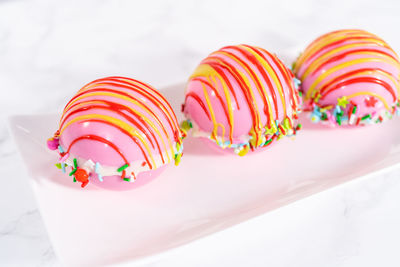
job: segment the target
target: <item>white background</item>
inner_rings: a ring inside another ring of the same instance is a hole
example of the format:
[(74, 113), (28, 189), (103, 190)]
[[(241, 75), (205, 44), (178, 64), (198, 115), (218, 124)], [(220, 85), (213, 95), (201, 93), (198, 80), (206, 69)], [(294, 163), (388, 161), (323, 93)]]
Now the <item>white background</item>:
[[(0, 0), (0, 119), (16, 113), (32, 114), (60, 110), (69, 98), (84, 84), (96, 78), (112, 75), (122, 75), (145, 81), (158, 88), (185, 80), (203, 57), (224, 45), (244, 43), (261, 46), (277, 54), (288, 64), (311, 41), (319, 35), (332, 30), (343, 28), (362, 28), (379, 35), (389, 43), (396, 51), (400, 52), (400, 1), (387, 1), (216, 1), (100, 1)], [(400, 170), (384, 176), (379, 176), (328, 191), (275, 212), (273, 219), (278, 227), (276, 234), (291, 243), (282, 243), (281, 255), (271, 255), (271, 260), (264, 266), (400, 266)], [(0, 126), (0, 266), (53, 266), (57, 263), (31, 192), (19, 157), (2, 119)], [(257, 260), (249, 256), (249, 264), (242, 262), (237, 266), (249, 266)], [(286, 218), (281, 223), (278, 218)]]

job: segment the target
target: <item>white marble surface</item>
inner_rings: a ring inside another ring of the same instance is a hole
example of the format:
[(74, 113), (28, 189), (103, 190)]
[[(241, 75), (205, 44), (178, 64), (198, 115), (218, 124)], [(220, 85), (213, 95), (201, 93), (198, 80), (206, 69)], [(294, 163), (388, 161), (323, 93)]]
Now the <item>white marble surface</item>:
[[(321, 33), (338, 28), (359, 27), (378, 34), (388, 41), (395, 50), (400, 51), (400, 38), (398, 33), (400, 5), (399, 1), (293, 1), (232, 1), (103, 1), (0, 0), (0, 165), (0, 176), (2, 180), (0, 191), (0, 266), (59, 266), (26, 178), (26, 172), (6, 128), (5, 119), (8, 115), (19, 113), (29, 114), (60, 110), (66, 101), (81, 85), (98, 77), (109, 75), (124, 75), (143, 80), (160, 87), (185, 80), (202, 57), (226, 44), (245, 43), (259, 45), (277, 53), (288, 63), (302, 47)], [(398, 250), (400, 246), (400, 170), (353, 182), (295, 203), (272, 213), (271, 220), (266, 227), (277, 227), (275, 236), (271, 236), (271, 246), (279, 246), (268, 262), (253, 264), (252, 266), (383, 266), (400, 266)], [(236, 266), (247, 266), (245, 256), (243, 262), (238, 262)]]

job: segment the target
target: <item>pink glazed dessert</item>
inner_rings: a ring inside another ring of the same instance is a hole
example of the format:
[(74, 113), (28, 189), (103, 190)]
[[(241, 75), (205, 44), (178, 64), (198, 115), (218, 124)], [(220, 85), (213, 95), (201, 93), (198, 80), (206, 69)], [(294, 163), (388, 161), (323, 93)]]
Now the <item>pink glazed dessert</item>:
[(152, 180), (164, 169), (166, 165), (173, 162), (177, 165), (181, 159), (182, 151), (182, 135), (175, 114), (167, 100), (154, 88), (140, 81), (123, 77), (110, 77), (96, 80), (86, 85), (67, 103), (60, 120), (58, 129), (52, 138), (48, 139), (47, 144), (50, 149), (59, 152), (59, 162), (55, 165), (69, 175), (74, 182), (80, 182), (82, 188), (91, 183), (97, 186), (113, 190), (124, 190), (139, 186)]
[(298, 58), (293, 67), (295, 75), (301, 82), (301, 90), (304, 100), (305, 110), (311, 111), (311, 118), (313, 122), (322, 122), (333, 126), (342, 125), (362, 125), (374, 123), (379, 123), (391, 118), (394, 114), (399, 113), (399, 86), (400, 64), (398, 56), (387, 43), (377, 36), (363, 30), (338, 30), (321, 36), (312, 42)]
[(207, 143), (211, 143), (227, 151), (233, 152), (241, 156), (246, 155), (249, 151), (253, 151), (270, 146), (274, 141), (286, 136), (294, 135), (302, 126), (296, 123), (300, 109), (300, 100), (294, 76), (288, 68), (273, 54), (261, 48), (247, 45), (234, 45), (225, 47), (211, 54), (201, 62), (188, 81), (185, 94), (185, 102), (182, 107), (184, 113), (187, 119), (180, 126), (185, 135), (190, 130), (192, 136), (209, 139)]

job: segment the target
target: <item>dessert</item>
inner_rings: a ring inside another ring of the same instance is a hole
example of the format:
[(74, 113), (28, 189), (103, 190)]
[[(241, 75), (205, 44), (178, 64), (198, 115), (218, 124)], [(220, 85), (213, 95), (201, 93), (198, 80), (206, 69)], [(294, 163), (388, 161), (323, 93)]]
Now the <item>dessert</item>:
[(172, 162), (179, 163), (182, 153), (182, 137), (175, 114), (168, 102), (156, 89), (140, 81), (123, 77), (109, 77), (96, 80), (87, 84), (67, 103), (60, 120), (58, 130), (47, 142), (49, 148), (58, 152), (60, 158), (56, 165), (84, 187), (89, 183), (109, 189), (124, 190), (147, 182), (156, 176), (167, 164)]
[(313, 122), (323, 122), (334, 126), (339, 125), (363, 125), (373, 123), (379, 123), (390, 118), (399, 111), (399, 84), (400, 66), (399, 57), (385, 41), (375, 35), (363, 30), (338, 30), (321, 36), (312, 42), (298, 58), (293, 67), (294, 73), (301, 82), (301, 90), (303, 94), (305, 109), (311, 111), (311, 118)]
[(190, 129), (193, 136), (209, 139), (219, 147), (242, 156), (257, 149), (267, 147), (276, 140), (286, 136), (293, 135), (301, 126), (296, 123), (299, 110), (299, 97), (293, 74), (275, 55), (261, 48), (247, 45), (236, 45), (234, 46), (227, 46), (211, 54), (202, 61), (189, 79), (185, 94), (185, 102), (182, 107), (184, 113), (187, 119), (181, 125), (182, 131), (186, 134)]

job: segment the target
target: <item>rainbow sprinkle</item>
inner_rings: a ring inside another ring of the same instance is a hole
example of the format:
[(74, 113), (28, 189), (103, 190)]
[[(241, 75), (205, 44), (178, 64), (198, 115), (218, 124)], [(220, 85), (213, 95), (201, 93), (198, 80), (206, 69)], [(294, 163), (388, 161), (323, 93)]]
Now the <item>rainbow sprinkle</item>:
[(77, 168), (73, 169), (69, 174), (70, 177), (71, 175), (72, 177), (73, 173), (74, 175), (77, 170)]
[(103, 182), (103, 178), (100, 172), (99, 173), (100, 164), (97, 162), (96, 161), (95, 168), (95, 173), (97, 174), (98, 178), (99, 181), (102, 182)]
[(118, 172), (122, 172), (123, 171), (130, 166), (128, 165), (130, 164), (126, 164), (122, 166), (117, 169)]
[[(358, 106), (354, 102), (350, 101), (351, 106), (347, 108), (341, 108), (341, 106), (337, 105), (334, 107), (330, 106), (324, 107), (320, 107), (315, 103), (313, 103), (313, 109), (310, 115), (312, 122), (316, 123), (320, 121), (325, 122), (329, 122), (333, 125), (338, 125), (340, 126), (346, 123), (350, 125), (369, 124), (373, 122), (380, 123), (384, 121), (384, 117), (390, 119), (392, 118), (392, 114), (386, 110), (384, 113), (378, 113), (374, 112), (370, 114), (366, 114), (361, 117), (357, 116)], [(400, 114), (398, 106), (393, 106), (393, 114)]]

